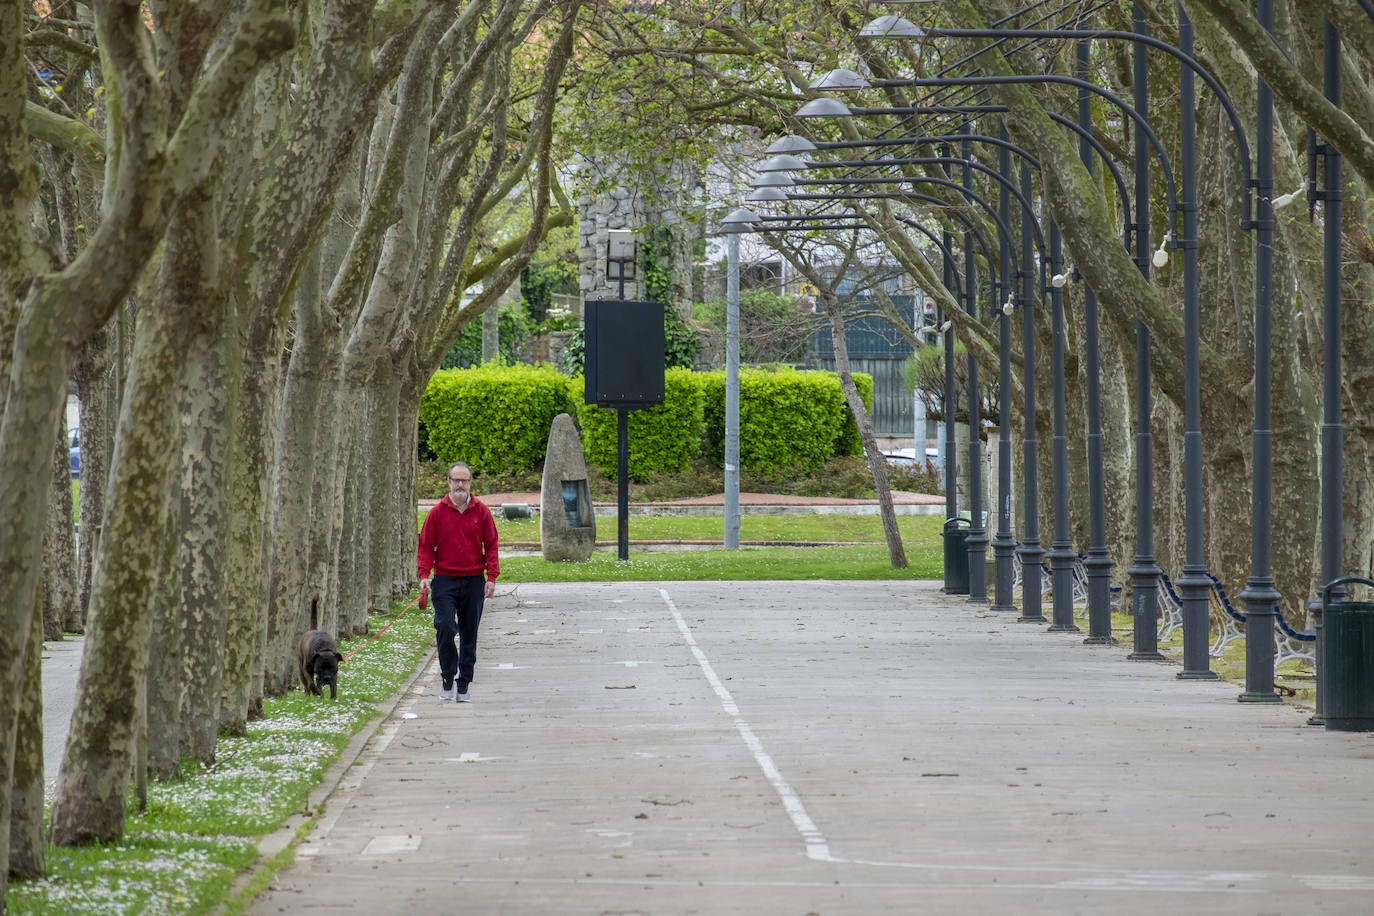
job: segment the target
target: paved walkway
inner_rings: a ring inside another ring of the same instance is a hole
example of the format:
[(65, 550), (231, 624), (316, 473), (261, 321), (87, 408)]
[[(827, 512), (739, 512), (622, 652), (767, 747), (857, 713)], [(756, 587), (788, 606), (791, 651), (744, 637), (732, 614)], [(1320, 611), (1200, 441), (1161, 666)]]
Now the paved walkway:
[[(1368, 913), (1374, 893), (1374, 735), (1330, 732), (1305, 725), (1308, 712), (1289, 705), (1240, 705), (1234, 684), (1176, 679), (1174, 664), (1128, 661), (1128, 646), (1094, 646), (938, 593), (937, 582), (805, 582), (522, 584), (489, 601), (472, 704), (441, 702), (432, 657), (380, 722), (338, 765), (313, 801), (325, 812), (251, 913), (686, 914), (1140, 913)], [(264, 844), (289, 842), (295, 822)]]

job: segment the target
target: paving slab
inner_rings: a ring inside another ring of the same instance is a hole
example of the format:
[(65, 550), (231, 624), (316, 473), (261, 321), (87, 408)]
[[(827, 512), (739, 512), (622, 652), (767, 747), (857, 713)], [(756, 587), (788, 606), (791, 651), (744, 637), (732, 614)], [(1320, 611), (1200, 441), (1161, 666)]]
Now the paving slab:
[(1080, 634), (1055, 633), (938, 592), (938, 582), (806, 582), (522, 584), (488, 603), (472, 704), (441, 701), (432, 660), (343, 770), (323, 815), (250, 913), (606, 914), (1160, 913), (1369, 913), (1374, 895), (1374, 736), (1308, 727), (1308, 711), (1292, 705), (1240, 704), (1235, 684), (1177, 679), (1177, 665), (1127, 660), (1129, 646), (1086, 646)]

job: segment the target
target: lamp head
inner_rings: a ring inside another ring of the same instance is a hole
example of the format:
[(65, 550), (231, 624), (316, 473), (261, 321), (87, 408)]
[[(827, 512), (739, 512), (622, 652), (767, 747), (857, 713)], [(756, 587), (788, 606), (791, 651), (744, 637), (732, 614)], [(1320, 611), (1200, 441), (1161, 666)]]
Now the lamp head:
[(863, 89), (872, 87), (869, 81), (860, 74), (852, 70), (842, 68), (829, 71), (816, 78), (807, 87), (812, 90), (823, 91), (843, 91)]
[(780, 188), (793, 186), (795, 182), (786, 171), (773, 170), (764, 172), (749, 182), (750, 187), (757, 188), (773, 187)]
[(814, 143), (805, 137), (793, 134), (787, 134), (774, 141), (766, 148), (765, 153), (769, 155), (787, 153), (815, 152), (818, 148)]
[(1272, 211), (1277, 211), (1287, 206), (1297, 198), (1303, 194), (1303, 189), (1300, 188), (1292, 192), (1285, 194), (1273, 199), (1271, 206)]
[(1171, 232), (1166, 232), (1162, 239), (1159, 247), (1154, 253), (1152, 257), (1152, 262), (1155, 268), (1161, 268), (1167, 265), (1169, 258), (1167, 246), (1171, 239)]
[(779, 171), (786, 171), (805, 170), (809, 167), (807, 162), (795, 155), (787, 153), (774, 155), (758, 165), (757, 171), (765, 173)]
[(895, 38), (916, 39), (924, 37), (926, 33), (924, 29), (920, 28), (903, 17), (895, 15), (884, 15), (873, 20), (862, 27), (858, 34), (859, 38), (880, 39), (891, 39)]
[(849, 107), (835, 99), (827, 97), (820, 97), (809, 101), (795, 112), (795, 116), (801, 118), (824, 117), (851, 117), (852, 113)]
[(787, 194), (781, 188), (775, 187), (759, 187), (746, 196), (745, 200), (749, 202), (773, 201), (780, 202), (784, 202), (789, 199)]
[(728, 234), (738, 234), (752, 231), (753, 225), (760, 220), (759, 216), (747, 208), (736, 208), (728, 213), (722, 220), (721, 231)]
[(607, 261), (631, 261), (635, 259), (635, 231), (628, 229), (607, 229)]

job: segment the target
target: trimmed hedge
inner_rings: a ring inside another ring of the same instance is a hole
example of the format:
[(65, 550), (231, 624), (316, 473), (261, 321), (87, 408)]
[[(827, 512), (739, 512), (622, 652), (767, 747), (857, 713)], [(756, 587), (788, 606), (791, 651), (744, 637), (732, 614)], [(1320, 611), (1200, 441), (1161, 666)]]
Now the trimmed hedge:
[[(740, 466), (761, 470), (799, 465), (809, 473), (818, 469), (831, 457), (863, 453), (857, 427), (846, 405), (838, 376), (832, 372), (745, 368), (740, 370)], [(724, 463), (724, 414), (725, 372), (701, 373), (705, 405), (704, 457), (718, 465)], [(853, 377), (861, 395), (871, 410), (873, 383), (870, 375), (858, 373)]]
[[(836, 442), (835, 457), (863, 456), (863, 443), (854, 417), (845, 403), (843, 424)], [(874, 400), (874, 381), (872, 375), (865, 373), (852, 373), (855, 386), (871, 419)], [(843, 401), (843, 392), (841, 388), (841, 396)]]
[[(682, 368), (665, 369), (665, 401), (661, 405), (629, 412), (628, 433), (628, 471), (631, 479), (644, 480), (656, 473), (672, 473), (686, 471), (700, 452), (703, 409), (700, 384), (696, 373)], [(581, 404), (577, 413), (587, 463), (600, 467), (608, 477), (614, 478), (618, 470), (618, 419), (616, 410)], [(575, 399), (582, 400), (585, 382), (581, 375), (568, 380), (568, 390)]]
[[(434, 374), (421, 401), (420, 418), (430, 449), (443, 461), (465, 460), (481, 474), (535, 468), (544, 460), (549, 429), (556, 414), (566, 412), (577, 418), (587, 462), (614, 479), (617, 472), (617, 411), (583, 404), (584, 380), (580, 375), (569, 378), (548, 366), (488, 364), (474, 369), (442, 370)], [(844, 399), (838, 377), (834, 372), (744, 368), (740, 374), (740, 466), (762, 471), (796, 467), (811, 474), (832, 457), (863, 453), (856, 425)], [(629, 472), (631, 479), (646, 480), (656, 474), (684, 472), (698, 456), (723, 466), (725, 372), (703, 373), (677, 368), (665, 371), (665, 404), (629, 412)], [(855, 373), (855, 384), (871, 410), (873, 377)]]
[(494, 362), (476, 368), (440, 370), (432, 377), (421, 400), (420, 419), (426, 430), (430, 449), (444, 462), (466, 461), (477, 474), (536, 467), (544, 460), (552, 420), (560, 413), (574, 413), (575, 408), (566, 377), (550, 366), (504, 365)]

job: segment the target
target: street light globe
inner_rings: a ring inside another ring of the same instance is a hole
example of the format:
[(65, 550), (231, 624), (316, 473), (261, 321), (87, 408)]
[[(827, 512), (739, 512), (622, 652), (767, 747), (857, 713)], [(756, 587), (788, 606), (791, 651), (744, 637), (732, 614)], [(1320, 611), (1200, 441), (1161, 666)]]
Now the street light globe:
[(805, 152), (815, 152), (818, 148), (815, 143), (805, 137), (793, 134), (787, 134), (774, 141), (766, 148), (765, 153), (769, 155), (787, 153), (793, 154)]
[(884, 15), (873, 20), (862, 27), (858, 34), (859, 38), (882, 39), (897, 38), (918, 39), (925, 36), (926, 31), (903, 17), (895, 15)]
[(865, 77), (852, 70), (841, 68), (831, 70), (814, 79), (807, 87), (812, 90), (823, 91), (843, 91), (870, 88), (871, 84)]
[(828, 97), (820, 97), (809, 101), (795, 112), (795, 116), (800, 118), (815, 117), (850, 117), (852, 113), (849, 107), (835, 99)]

